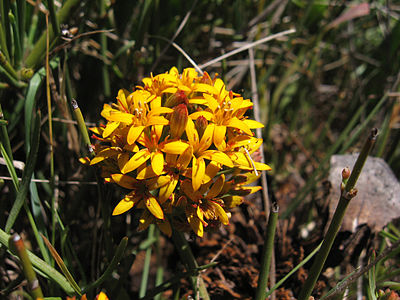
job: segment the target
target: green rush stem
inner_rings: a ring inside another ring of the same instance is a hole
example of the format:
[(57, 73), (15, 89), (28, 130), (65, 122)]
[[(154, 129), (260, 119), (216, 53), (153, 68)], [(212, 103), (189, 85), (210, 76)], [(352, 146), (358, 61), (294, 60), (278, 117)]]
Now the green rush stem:
[(53, 0), (48, 0), (48, 6), (52, 27), (56, 37), (58, 37), (60, 34), (60, 28), (57, 16), (55, 10), (55, 8)]
[[(42, 58), (46, 51), (47, 40), (46, 37), (47, 35), (45, 31), (40, 38), (36, 43), (34, 47), (26, 59), (25, 63), (25, 67), (35, 69), (40, 63)], [(57, 16), (59, 23), (63, 23), (67, 21), (67, 19), (71, 13), (73, 8), (81, 2), (78, 0), (67, 0), (61, 9), (57, 14)], [(56, 40), (57, 42), (58, 36), (55, 36), (52, 25), (48, 30), (48, 34), (49, 38), (52, 42), (53, 45)]]
[[(146, 250), (145, 258), (144, 262), (143, 271), (141, 279), (141, 283), (139, 293), (139, 297), (141, 298), (145, 296), (147, 288), (149, 275), (150, 267), (150, 263), (152, 252), (152, 248), (150, 245)], [(150, 240), (154, 238), (155, 227), (154, 223), (149, 226), (148, 233), (148, 239), (150, 239)]]
[[(5, 57), (9, 60), (9, 55), (7, 47), (6, 39), (4, 30), (3, 23), (0, 23), (0, 47), (4, 53)], [(0, 3), (3, 3), (3, 1), (0, 1)]]
[[(105, 32), (101, 32), (100, 35), (101, 50), (101, 54), (103, 58), (102, 72), (103, 82), (104, 92), (104, 96), (109, 97), (110, 95), (110, 82), (108, 70), (106, 62), (107, 42), (107, 38)], [(100, 0), (100, 15), (101, 17), (105, 17), (107, 13), (106, 10), (106, 1), (102, 0)]]
[[(11, 161), (13, 161), (12, 151), (10, 142), (9, 137), (6, 126), (5, 124), (1, 124), (1, 128), (0, 137), (2, 143), (3, 143), (6, 152)], [(0, 104), (0, 120), (4, 120), (4, 115), (2, 110), (1, 103)]]
[(14, 13), (14, 19), (11, 23), (13, 31), (13, 39), (15, 52), (14, 53), (14, 66), (18, 67), (20, 64), (22, 56), (21, 36), (22, 32), (20, 32), (20, 27), (19, 29), (20, 22), (19, 18), (17, 5), (16, 1), (13, 1), (12, 5)]
[(12, 244), (16, 251), (16, 253), (20, 260), (22, 266), (23, 272), (28, 282), (28, 289), (33, 298), (34, 299), (43, 298), (43, 294), (31, 262), (28, 256), (28, 254), (23, 241), (18, 234), (14, 234), (10, 239), (9, 244), (13, 243)]
[[(160, 241), (160, 231), (158, 230), (156, 230), (156, 235), (155, 233), (156, 240), (155, 249), (157, 269), (156, 273), (155, 284), (156, 287), (162, 284), (163, 280), (163, 273), (164, 273), (162, 265), (162, 257)], [(159, 294), (154, 297), (155, 300), (161, 300), (161, 294)]]
[(299, 295), (298, 300), (308, 300), (311, 294), (324, 265), (332, 246), (338, 231), (339, 230), (348, 205), (353, 197), (357, 194), (354, 188), (367, 158), (375, 142), (376, 138), (378, 132), (376, 128), (373, 128), (359, 155), (351, 173), (350, 177), (341, 196), (325, 238), (312, 266), (307, 279)]
[(3, 51), (0, 51), (0, 64), (8, 74), (12, 76), (13, 79), (18, 80), (19, 78), (18, 74), (17, 73), (11, 65), (4, 54), (3, 55)]
[(53, 138), (52, 115), (52, 108), (50, 90), (50, 78), (49, 55), (49, 31), (48, 16), (46, 16), (46, 59), (45, 63), (46, 75), (46, 93), (48, 112), (49, 133), (50, 147), (50, 187), (52, 192), (51, 199), (51, 212), (52, 216), (51, 239), (51, 244), (55, 244), (55, 233), (56, 221), (55, 204), (54, 187), (55, 189), (54, 180), (55, 175), (54, 170), (54, 147)]
[[(188, 243), (182, 232), (173, 229), (172, 234), (172, 238), (181, 259), (187, 268), (189, 272), (197, 269), (198, 265), (195, 259)], [(195, 272), (195, 275), (190, 277), (191, 281), (194, 291), (199, 290), (200, 296), (205, 300), (210, 300), (205, 284), (201, 276), (198, 272)]]
[(6, 55), (9, 60), (11, 57), (9, 54), (8, 50), (7, 45), (11, 46), (11, 35), (9, 26), (10, 22), (8, 13), (9, 11), (9, 7), (10, 1), (5, 0), (7, 1), (2, 0), (1, 2), (0, 0), (0, 10), (1, 18), (0, 20), (3, 34), (1, 44), (2, 48)]
[(270, 270), (271, 260), (272, 254), (274, 247), (274, 240), (279, 212), (279, 208), (276, 203), (273, 203), (270, 210), (270, 214), (267, 227), (266, 235), (263, 248), (261, 266), (261, 271), (259, 276), (255, 300), (264, 300), (266, 297), (266, 292), (268, 281), (268, 277)]
[(72, 98), (71, 102), (71, 106), (72, 105), (75, 118), (78, 124), (78, 127), (80, 131), (87, 149), (86, 149), (89, 153), (89, 155), (93, 158), (95, 154), (91, 145), (91, 143), (88, 132), (85, 122), (84, 118), (76, 100)]

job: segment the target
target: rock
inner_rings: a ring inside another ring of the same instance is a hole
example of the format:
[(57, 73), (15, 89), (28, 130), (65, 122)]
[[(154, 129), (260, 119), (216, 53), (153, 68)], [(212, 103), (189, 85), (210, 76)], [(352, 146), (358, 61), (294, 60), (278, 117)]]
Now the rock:
[[(373, 232), (379, 231), (392, 220), (400, 217), (400, 184), (391, 169), (382, 158), (368, 157), (360, 176), (356, 184), (358, 192), (356, 197), (352, 199), (347, 209), (342, 225), (341, 230), (354, 232), (358, 225), (367, 224)], [(329, 207), (330, 217), (332, 218), (338, 202), (340, 195), (341, 172), (344, 167), (348, 167), (352, 169), (359, 154), (353, 154), (351, 155), (332, 155), (330, 162), (331, 165), (329, 175), (329, 180), (332, 185), (332, 190), (329, 197), (330, 202)]]

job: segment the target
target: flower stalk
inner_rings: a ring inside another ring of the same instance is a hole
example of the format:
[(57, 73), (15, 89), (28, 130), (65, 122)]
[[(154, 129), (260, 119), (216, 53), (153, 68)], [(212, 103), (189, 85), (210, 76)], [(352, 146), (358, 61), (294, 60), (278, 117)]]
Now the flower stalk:
[(268, 279), (269, 271), (270, 273), (271, 260), (274, 244), (274, 240), (279, 212), (279, 208), (277, 204), (273, 203), (270, 210), (270, 214), (267, 227), (266, 235), (263, 248), (261, 266), (261, 271), (259, 276), (256, 294), (255, 300), (263, 300), (266, 298)]
[(350, 203), (351, 199), (355, 197), (357, 193), (355, 186), (367, 158), (375, 142), (378, 132), (377, 128), (373, 128), (359, 155), (348, 180), (341, 194), (339, 202), (324, 240), (312, 266), (310, 270), (309, 275), (298, 297), (299, 300), (308, 300), (310, 296), (324, 265), (333, 244), (335, 238), (339, 230), (348, 205)]
[[(201, 299), (205, 300), (209, 300), (210, 298), (207, 291), (204, 281), (201, 276), (198, 270), (198, 265), (192, 252), (190, 246), (182, 232), (174, 230), (172, 236), (175, 245), (181, 259), (184, 264), (188, 270), (189, 273), (193, 273), (194, 275), (190, 277), (191, 282), (195, 295), (197, 291), (200, 295)], [(197, 299), (197, 297), (194, 298)]]

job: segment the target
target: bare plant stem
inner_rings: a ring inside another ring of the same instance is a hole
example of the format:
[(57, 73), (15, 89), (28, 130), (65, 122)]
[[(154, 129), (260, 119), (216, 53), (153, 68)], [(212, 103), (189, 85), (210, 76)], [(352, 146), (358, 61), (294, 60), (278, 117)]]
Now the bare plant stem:
[(274, 240), (276, 229), (276, 224), (277, 224), (279, 208), (275, 202), (271, 207), (267, 228), (265, 241), (264, 243), (262, 256), (261, 271), (259, 276), (257, 289), (256, 294), (256, 300), (264, 300), (266, 297), (266, 290), (268, 282), (268, 277), (270, 269), (271, 263), (271, 259), (274, 246)]
[[(198, 265), (195, 259), (188, 243), (183, 233), (173, 229), (172, 237), (180, 257), (182, 261), (185, 265), (189, 272), (193, 272), (194, 270), (198, 269)], [(197, 271), (195, 276), (191, 276), (191, 281), (194, 291), (198, 290), (202, 299), (206, 300), (210, 300), (205, 284), (202, 278)], [(197, 299), (197, 297), (194, 298)]]
[(302, 289), (298, 298), (300, 300), (308, 300), (320, 274), (330, 251), (336, 236), (339, 230), (348, 205), (352, 198), (356, 197), (357, 190), (354, 188), (360, 174), (370, 151), (374, 145), (378, 131), (375, 127), (371, 132), (360, 153), (345, 187), (342, 193), (330, 225), (325, 238), (312, 266), (307, 279)]

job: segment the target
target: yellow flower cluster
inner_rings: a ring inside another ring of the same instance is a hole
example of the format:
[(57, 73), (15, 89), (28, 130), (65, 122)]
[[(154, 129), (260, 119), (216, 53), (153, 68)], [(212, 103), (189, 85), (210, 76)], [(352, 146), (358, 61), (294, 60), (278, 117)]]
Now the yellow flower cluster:
[(171, 235), (172, 227), (181, 230), (192, 230), (199, 236), (203, 236), (204, 228), (229, 224), (230, 209), (242, 203), (244, 196), (257, 191), (261, 187), (245, 186), (257, 180), (257, 171), (270, 170), (269, 166), (252, 160), (250, 155), (261, 146), (262, 140), (254, 137), (251, 129), (264, 127), (261, 123), (247, 118), (245, 113), (253, 104), (236, 93), (227, 90), (222, 80), (218, 78), (212, 78), (205, 72), (202, 76), (192, 68), (185, 69), (181, 75), (174, 66), (169, 72), (143, 79), (144, 86), (139, 86), (132, 94), (125, 90), (119, 90), (116, 103), (111, 105), (105, 104), (101, 114), (107, 121), (106, 125), (91, 129), (102, 142), (94, 147), (96, 155), (91, 161), (90, 165), (99, 164), (102, 170), (102, 175), (107, 182), (114, 182), (129, 191), (115, 208), (112, 215), (119, 215), (134, 207), (143, 209), (139, 229), (145, 229), (151, 223), (157, 224), (164, 233)]

